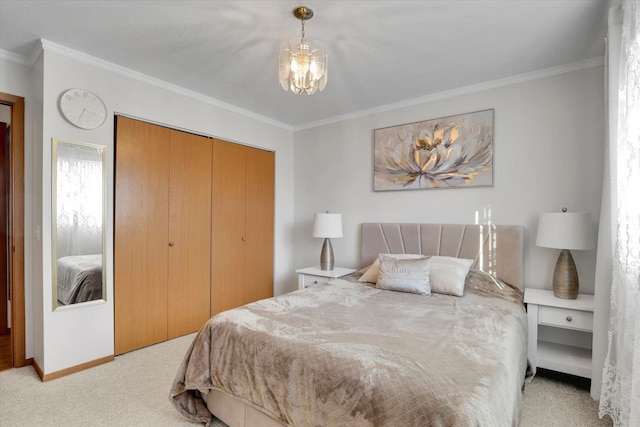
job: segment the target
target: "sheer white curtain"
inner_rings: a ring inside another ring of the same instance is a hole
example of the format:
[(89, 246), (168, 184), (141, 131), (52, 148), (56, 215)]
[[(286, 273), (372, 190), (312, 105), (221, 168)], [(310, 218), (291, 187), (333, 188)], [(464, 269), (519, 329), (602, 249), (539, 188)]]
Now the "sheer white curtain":
[(595, 299), (593, 342), (593, 359), (591, 389), (591, 395), (594, 400), (600, 399), (604, 361), (606, 357), (608, 348), (608, 332), (612, 275), (613, 248), (615, 244), (616, 228), (613, 218), (612, 206), (617, 206), (616, 195), (612, 188), (611, 170), (615, 170), (616, 154), (615, 147), (617, 139), (617, 110), (620, 52), (620, 41), (622, 30), (622, 7), (613, 7), (609, 9), (608, 24), (608, 32), (606, 40), (605, 77), (606, 141), (604, 149), (604, 169), (602, 199), (598, 232), (596, 268), (595, 273)]
[(80, 158), (65, 157), (59, 156), (57, 162), (57, 257), (71, 255), (102, 254), (102, 163), (98, 161), (88, 160)]
[(609, 152), (610, 156), (611, 222), (614, 230), (608, 344), (602, 375), (602, 385), (600, 397), (600, 416), (609, 415), (613, 420), (615, 426), (640, 426), (640, 420), (640, 42), (638, 32), (639, 11), (638, 0), (624, 0), (622, 4), (622, 32), (620, 38), (620, 47), (617, 89), (609, 101), (616, 113), (610, 120)]

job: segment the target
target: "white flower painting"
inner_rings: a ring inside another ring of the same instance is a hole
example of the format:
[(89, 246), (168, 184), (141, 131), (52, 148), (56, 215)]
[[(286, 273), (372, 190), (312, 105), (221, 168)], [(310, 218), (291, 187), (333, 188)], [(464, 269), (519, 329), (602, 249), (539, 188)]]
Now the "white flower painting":
[(374, 130), (374, 191), (482, 186), (493, 186), (493, 121), (494, 109), (481, 111)]

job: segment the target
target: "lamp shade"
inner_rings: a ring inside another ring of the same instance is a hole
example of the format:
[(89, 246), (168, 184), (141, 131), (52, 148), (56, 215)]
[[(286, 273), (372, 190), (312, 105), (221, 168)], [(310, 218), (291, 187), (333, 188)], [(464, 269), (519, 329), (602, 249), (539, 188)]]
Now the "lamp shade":
[(552, 212), (550, 213), (542, 213), (539, 220), (536, 245), (542, 247), (573, 250), (586, 250), (593, 249), (595, 245), (591, 217), (590, 212)]
[(343, 237), (342, 222), (342, 218), (341, 214), (335, 213), (316, 213), (314, 216), (314, 220), (313, 237), (322, 238), (339, 238)]

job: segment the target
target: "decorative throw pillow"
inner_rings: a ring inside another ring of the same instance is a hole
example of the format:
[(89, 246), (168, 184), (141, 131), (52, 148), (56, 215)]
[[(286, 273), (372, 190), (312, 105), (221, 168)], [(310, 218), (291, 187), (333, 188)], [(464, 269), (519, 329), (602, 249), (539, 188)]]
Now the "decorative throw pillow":
[(475, 260), (451, 257), (439, 256), (434, 256), (431, 264), (430, 275), (430, 286), (432, 292), (457, 296), (463, 296), (466, 277), (474, 261)]
[(380, 260), (380, 256), (385, 255), (383, 256), (391, 257), (397, 259), (413, 259), (422, 258), (426, 256), (419, 254), (380, 254), (376, 260), (370, 266), (365, 268), (362, 276), (357, 280), (361, 282), (377, 283), (378, 279)]
[(381, 289), (418, 294), (421, 295), (428, 295), (431, 293), (429, 283), (431, 259), (428, 257), (423, 257), (415, 259), (398, 259), (380, 254), (379, 271), (376, 287)]

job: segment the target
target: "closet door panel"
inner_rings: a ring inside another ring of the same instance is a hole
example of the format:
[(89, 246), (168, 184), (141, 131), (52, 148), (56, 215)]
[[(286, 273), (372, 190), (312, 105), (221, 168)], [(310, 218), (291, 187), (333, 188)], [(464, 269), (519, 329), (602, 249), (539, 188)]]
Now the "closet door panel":
[(119, 354), (167, 339), (167, 287), (168, 227), (168, 196), (170, 141), (169, 129), (121, 117), (117, 117), (115, 191), (114, 276), (115, 336), (115, 353)]
[(212, 146), (211, 139), (178, 131), (171, 131), (171, 167), (169, 193), (169, 239), (167, 243), (169, 247), (168, 323), (168, 339), (197, 331), (210, 318), (210, 268), (211, 218)]
[(274, 189), (275, 153), (257, 149), (247, 148), (246, 223), (246, 237), (245, 303), (247, 303), (273, 296), (274, 208)]
[(212, 216), (211, 245), (211, 315), (245, 304), (244, 288), (245, 278), (244, 274), (245, 252), (245, 217), (246, 147), (232, 143), (213, 139), (212, 197), (211, 212)]

